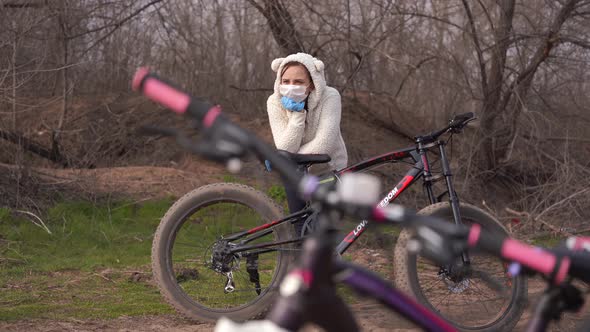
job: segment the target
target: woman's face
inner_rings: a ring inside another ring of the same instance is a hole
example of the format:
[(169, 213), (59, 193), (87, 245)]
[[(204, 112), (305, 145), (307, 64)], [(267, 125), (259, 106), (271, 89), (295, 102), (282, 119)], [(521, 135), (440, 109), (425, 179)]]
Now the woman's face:
[(313, 85), (306, 69), (301, 65), (292, 65), (285, 70), (282, 76), (281, 80), (281, 84), (286, 85), (301, 85), (307, 87), (306, 93), (310, 93), (313, 89)]

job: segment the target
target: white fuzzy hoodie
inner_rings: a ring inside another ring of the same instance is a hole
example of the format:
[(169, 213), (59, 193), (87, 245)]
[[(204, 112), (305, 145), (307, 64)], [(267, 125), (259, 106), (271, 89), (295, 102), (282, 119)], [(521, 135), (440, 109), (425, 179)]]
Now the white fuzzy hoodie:
[[(277, 74), (274, 86), (274, 93), (267, 99), (267, 109), (272, 133), (276, 148), (294, 153), (309, 154), (328, 154), (332, 159), (329, 165), (332, 169), (340, 169), (347, 165), (348, 158), (346, 148), (340, 131), (341, 109), (341, 98), (339, 92), (335, 89), (326, 85), (323, 62), (306, 53), (299, 53), (273, 60), (271, 67)], [(314, 85), (314, 89), (307, 98), (307, 112), (292, 112), (283, 108), (279, 88), (283, 66), (290, 62), (298, 62), (304, 65), (309, 72)]]

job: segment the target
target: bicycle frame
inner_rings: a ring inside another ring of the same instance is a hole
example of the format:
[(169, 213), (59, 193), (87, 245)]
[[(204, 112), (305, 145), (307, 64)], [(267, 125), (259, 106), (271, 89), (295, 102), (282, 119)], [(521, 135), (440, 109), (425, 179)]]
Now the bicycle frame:
[[(443, 195), (448, 193), (454, 217), (454, 223), (461, 224), (461, 217), (459, 207), (459, 200), (454, 190), (452, 182), (452, 175), (444, 147), (446, 142), (439, 140), (425, 144), (422, 137), (417, 137), (415, 146), (389, 152), (344, 168), (334, 172), (332, 178), (327, 178), (323, 182), (330, 182), (335, 181), (342, 175), (349, 172), (363, 172), (375, 167), (404, 160), (410, 159), (414, 164), (397, 184), (383, 198), (378, 205), (383, 208), (393, 201), (415, 182), (422, 178), (430, 205), (438, 202)], [(307, 208), (291, 214), (282, 219), (270, 222), (245, 231), (229, 235), (223, 239), (232, 241), (247, 237), (232, 249), (231, 253), (240, 253), (245, 256), (280, 250), (272, 247), (294, 243), (301, 242), (303, 238), (299, 238), (277, 242), (260, 243), (255, 245), (244, 245), (249, 242), (269, 234), (272, 228), (288, 222), (293, 224), (314, 217), (314, 212), (312, 208)], [(442, 169), (442, 175), (446, 179), (447, 191), (436, 198), (433, 192), (432, 185), (437, 178), (433, 177), (430, 168), (430, 164), (427, 157), (427, 150), (438, 147)], [(368, 220), (363, 220), (352, 229), (341, 241), (336, 248), (336, 252), (341, 255), (358, 239), (365, 230), (368, 224)], [(466, 252), (463, 256), (463, 262), (469, 264), (469, 258)]]

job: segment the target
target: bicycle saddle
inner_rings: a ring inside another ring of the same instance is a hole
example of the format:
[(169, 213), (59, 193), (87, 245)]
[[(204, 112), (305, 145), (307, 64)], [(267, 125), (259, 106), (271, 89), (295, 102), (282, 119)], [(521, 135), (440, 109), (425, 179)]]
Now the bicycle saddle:
[(283, 150), (278, 150), (278, 153), (291, 160), (299, 165), (310, 165), (324, 163), (331, 161), (331, 157), (325, 154), (301, 154), (291, 153), (287, 151)]

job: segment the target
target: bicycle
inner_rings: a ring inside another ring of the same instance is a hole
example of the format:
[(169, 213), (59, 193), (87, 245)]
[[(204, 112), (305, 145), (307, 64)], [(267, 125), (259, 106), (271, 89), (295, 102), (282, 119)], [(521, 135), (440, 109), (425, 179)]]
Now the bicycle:
[[(293, 234), (293, 223), (303, 222), (307, 230), (317, 216), (317, 211), (310, 207), (282, 218), (281, 208), (265, 195), (247, 186), (232, 183), (208, 185), (197, 189), (180, 198), (166, 213), (155, 234), (152, 250), (152, 266), (156, 283), (165, 299), (178, 311), (187, 317), (198, 320), (213, 321), (226, 314), (237, 320), (246, 320), (264, 315), (276, 292), (276, 284), (287, 272), (291, 259), (289, 254), (298, 251), (296, 245), (304, 240), (302, 234)], [(453, 187), (451, 172), (445, 149), (446, 142), (438, 139), (447, 132), (458, 133), (474, 118), (473, 112), (456, 116), (445, 128), (429, 134), (416, 137), (415, 146), (390, 152), (353, 165), (327, 175), (321, 182), (332, 182), (348, 173), (357, 173), (385, 164), (411, 159), (412, 166), (401, 180), (380, 202), (379, 206), (384, 207), (395, 199), (411, 185), (422, 179), (431, 205), (421, 212), (452, 220), (456, 223), (478, 223), (491, 230), (506, 232), (495, 218), (471, 205), (460, 203)], [(429, 295), (440, 296), (440, 289), (437, 294), (421, 290), (425, 278), (435, 279), (448, 293), (471, 296), (466, 280), (473, 285), (477, 276), (473, 271), (480, 263), (472, 264), (470, 256), (464, 255), (460, 268), (453, 269), (451, 264), (434, 274), (418, 268), (425, 265), (414, 256), (406, 254), (405, 243), (409, 237), (408, 231), (402, 230), (396, 245), (394, 259), (395, 281), (398, 286), (413, 295), (433, 309), (437, 309)], [(499, 297), (490, 289), (486, 295), (494, 297), (496, 305), (488, 320), (478, 321), (472, 326), (456, 317), (445, 317), (465, 330), (491, 331), (509, 328), (515, 324), (522, 313), (527, 291), (526, 279), (521, 277), (513, 279), (504, 274), (504, 266), (496, 261), (496, 274), (511, 286), (509, 297)], [(336, 247), (336, 252), (341, 255), (362, 235), (369, 222), (363, 219)], [(329, 161), (329, 157), (324, 155), (298, 155), (282, 152), (286, 156), (299, 165), (307, 166)], [(443, 172), (441, 177), (433, 176), (427, 154), (430, 149), (438, 149)], [(433, 191), (433, 183), (443, 177), (448, 190), (437, 197)], [(218, 281), (220, 275), (223, 279), (216, 290), (207, 289), (199, 285)], [(196, 243), (192, 239), (208, 240), (212, 243), (195, 248)], [(190, 149), (191, 141), (182, 141), (182, 145)], [(445, 195), (449, 195), (449, 203), (440, 202)], [(444, 316), (451, 316), (448, 311), (438, 310)], [(475, 301), (472, 306), (479, 306), (484, 301)], [(196, 270), (196, 264), (209, 268)], [(406, 271), (406, 266), (411, 266), (414, 271)], [(218, 234), (210, 234), (215, 227)], [(203, 253), (195, 254), (196, 249), (200, 249)]]

